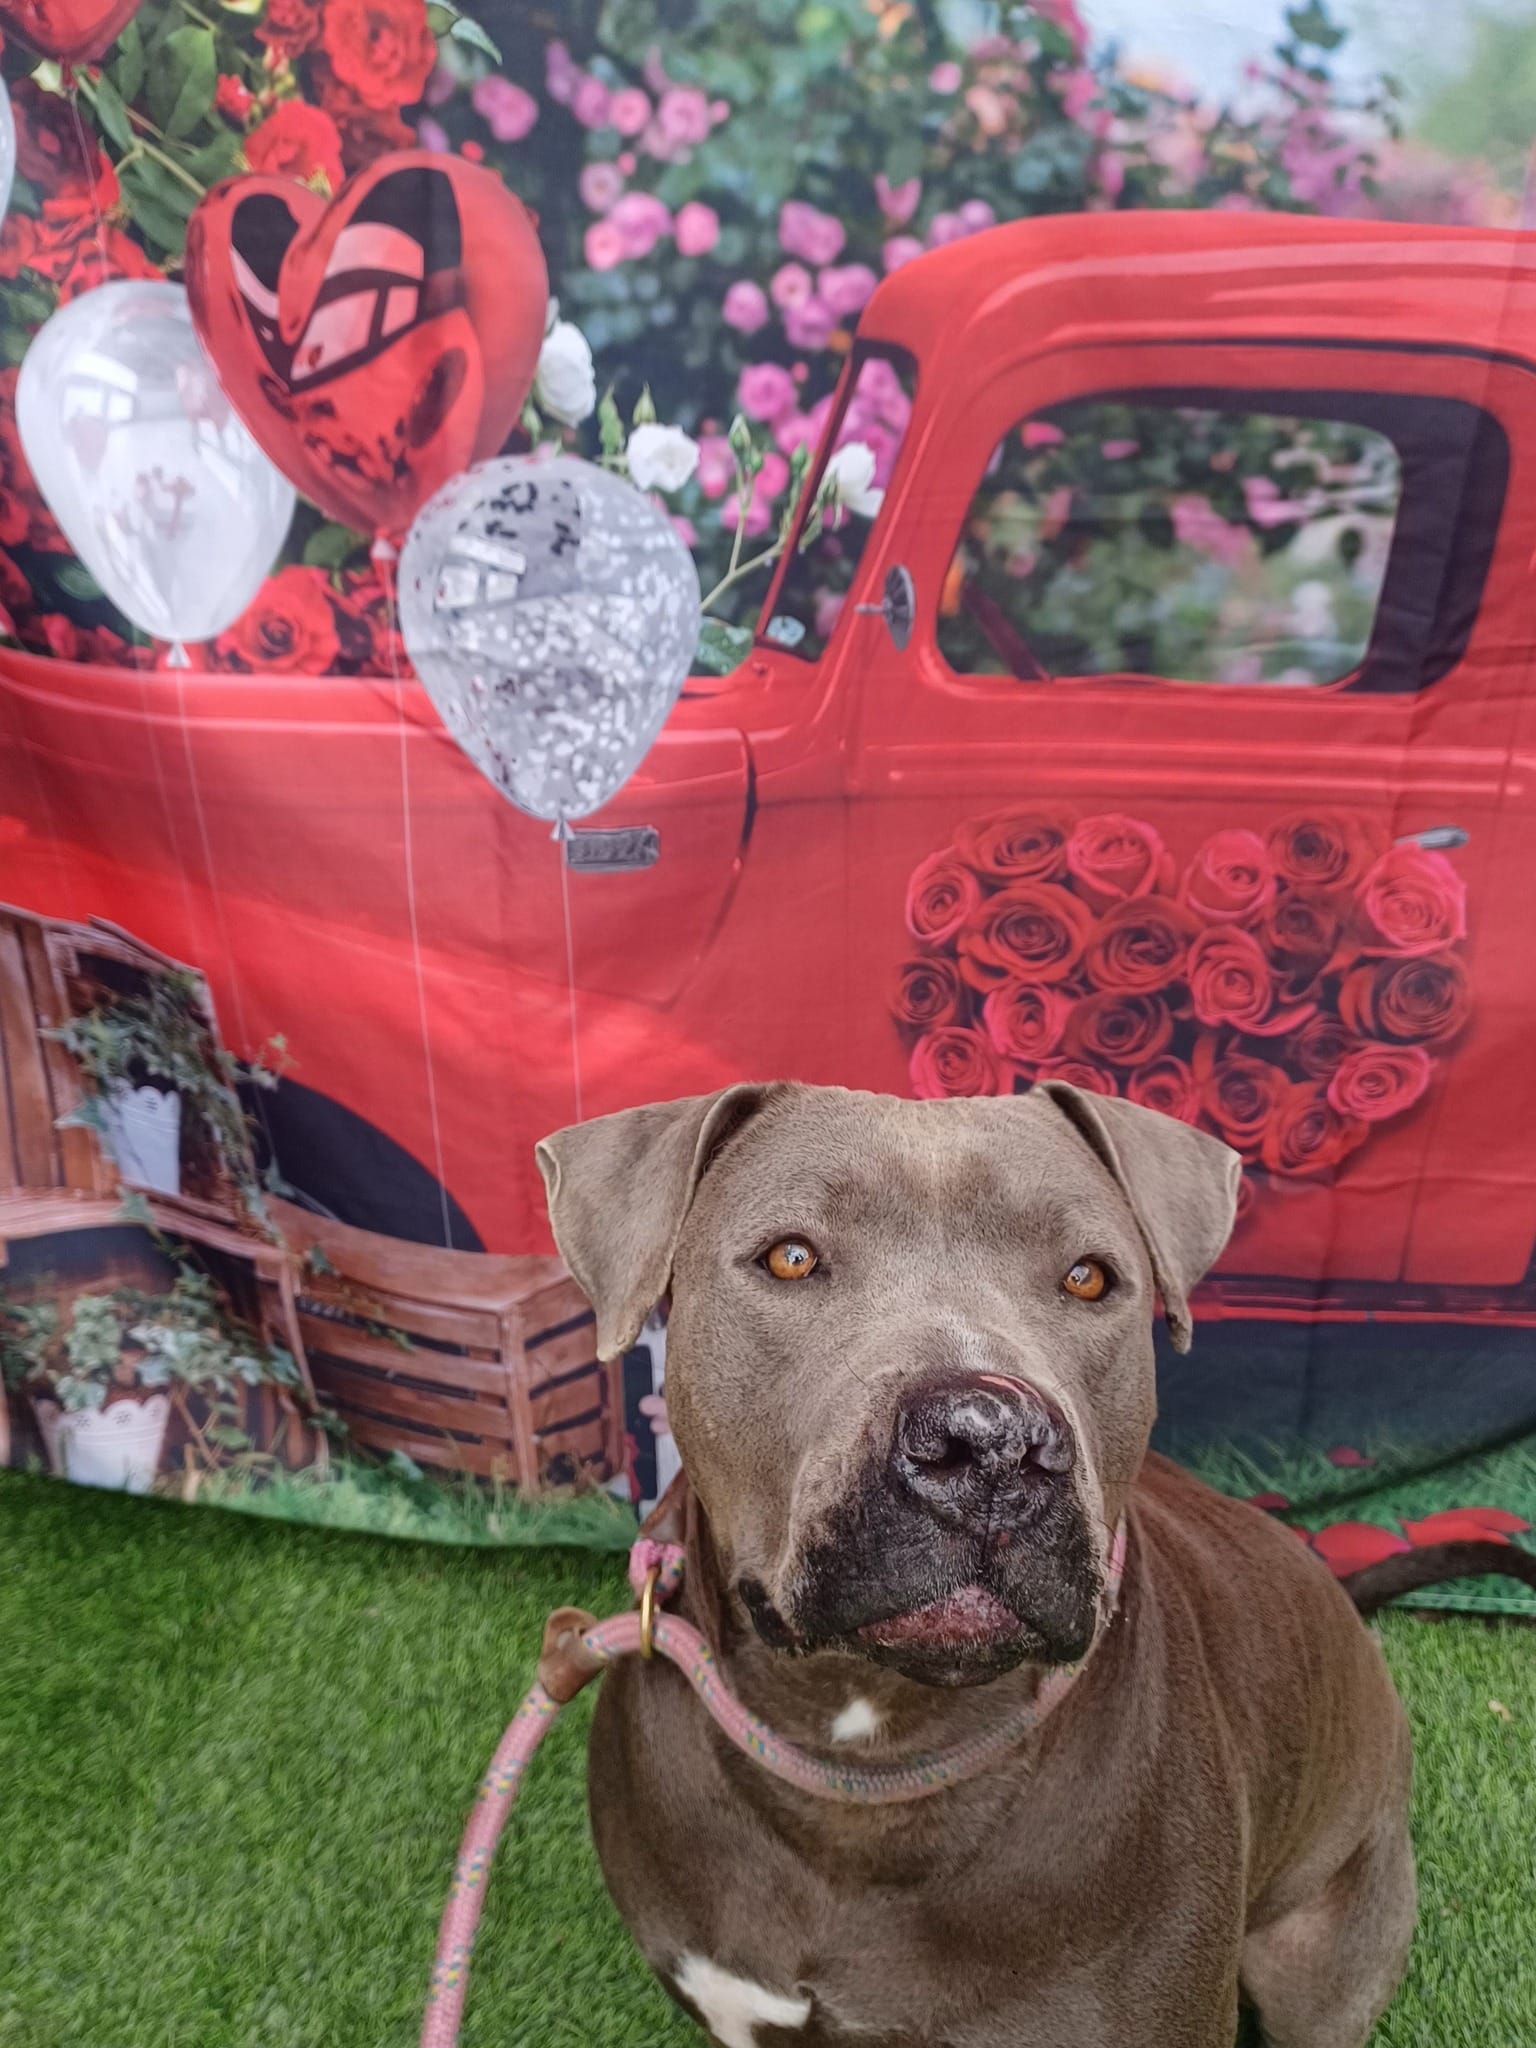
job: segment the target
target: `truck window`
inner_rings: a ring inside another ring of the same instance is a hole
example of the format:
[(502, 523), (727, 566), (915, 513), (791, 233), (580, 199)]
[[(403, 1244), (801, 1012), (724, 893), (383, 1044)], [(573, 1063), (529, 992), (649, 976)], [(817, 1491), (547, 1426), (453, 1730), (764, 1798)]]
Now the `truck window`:
[(771, 594), (762, 633), (773, 645), (812, 661), (824, 650), (861, 560), (901, 448), (915, 397), (916, 365), (903, 350), (868, 347), (856, 354), (839, 394), (821, 462), (809, 472), (802, 497), (808, 507), (798, 540)]
[[(1364, 394), (1159, 393), (1113, 393), (1063, 404), (1019, 422), (999, 441), (973, 497), (938, 601), (938, 646), (957, 672), (1033, 678), (1124, 675), (1230, 686), (1413, 688), (1445, 672), (1466, 642), (1490, 556), (1509, 460), (1502, 430), (1483, 412), (1460, 401)], [(1465, 525), (1474, 488), (1494, 493), (1471, 533)], [(1468, 466), (1491, 472), (1474, 485)]]

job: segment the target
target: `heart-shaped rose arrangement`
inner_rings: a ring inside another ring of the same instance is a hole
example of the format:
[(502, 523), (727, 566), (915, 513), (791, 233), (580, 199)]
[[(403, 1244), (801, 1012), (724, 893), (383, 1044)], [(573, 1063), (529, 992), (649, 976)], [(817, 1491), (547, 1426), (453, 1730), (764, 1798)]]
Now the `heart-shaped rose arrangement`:
[(911, 875), (906, 922), (921, 951), (902, 965), (892, 1010), (910, 1048), (912, 1091), (921, 1098), (1017, 1093), (1048, 1077), (1131, 1100), (1211, 1130), (1239, 1151), (1249, 1167), (1285, 1180), (1324, 1175), (1425, 1094), (1436, 1062), (1469, 1019), (1466, 973), (1458, 948), (1466, 933), (1465, 886), (1447, 856), (1409, 841), (1389, 845), (1367, 820), (1308, 811), (1279, 819), (1264, 838), (1246, 828), (1219, 832), (1201, 844), (1181, 873), (1157, 831), (1143, 820), (1109, 812), (1080, 819), (1025, 812), (973, 818)]
[(189, 226), (185, 275), (194, 321), (228, 398), (266, 454), (291, 482), (331, 517), (372, 534), (398, 540), (424, 502), (446, 481), (499, 450), (515, 423), (532, 382), (545, 327), (548, 277), (531, 217), (495, 173), (451, 156), (406, 150), (381, 158), (328, 201), (291, 179), (246, 175), (218, 184), (199, 202)]

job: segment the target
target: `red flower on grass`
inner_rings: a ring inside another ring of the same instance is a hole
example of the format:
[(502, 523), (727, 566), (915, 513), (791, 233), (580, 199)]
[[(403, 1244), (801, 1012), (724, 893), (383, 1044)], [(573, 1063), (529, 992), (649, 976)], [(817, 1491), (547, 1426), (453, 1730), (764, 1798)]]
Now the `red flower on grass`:
[(1449, 1542), (1480, 1541), (1508, 1544), (1511, 1535), (1529, 1531), (1531, 1524), (1517, 1514), (1493, 1507), (1473, 1507), (1439, 1511), (1415, 1520), (1405, 1520), (1401, 1526), (1411, 1545), (1422, 1547)]
[(219, 665), (247, 672), (324, 674), (338, 653), (337, 627), (325, 575), (317, 568), (291, 564), (269, 579), (236, 624), (214, 641), (214, 655)]
[(1408, 1552), (1411, 1546), (1406, 1538), (1380, 1526), (1357, 1521), (1342, 1521), (1315, 1532), (1309, 1538), (1310, 1545), (1325, 1561), (1337, 1577), (1345, 1577), (1379, 1563), (1392, 1556)]

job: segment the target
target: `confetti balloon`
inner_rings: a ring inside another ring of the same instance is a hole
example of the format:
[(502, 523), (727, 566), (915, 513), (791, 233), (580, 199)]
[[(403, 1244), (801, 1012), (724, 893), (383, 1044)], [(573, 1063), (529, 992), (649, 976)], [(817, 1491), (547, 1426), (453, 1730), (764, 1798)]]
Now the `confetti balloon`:
[(692, 558), (665, 513), (620, 477), (572, 456), (490, 460), (452, 481), (421, 510), (401, 555), (398, 584), (401, 627), (408, 653), (445, 724), (467, 755), (512, 802), (530, 815), (559, 824), (586, 816), (608, 802), (626, 783), (661, 729), (689, 670), (700, 624), (700, 590)]

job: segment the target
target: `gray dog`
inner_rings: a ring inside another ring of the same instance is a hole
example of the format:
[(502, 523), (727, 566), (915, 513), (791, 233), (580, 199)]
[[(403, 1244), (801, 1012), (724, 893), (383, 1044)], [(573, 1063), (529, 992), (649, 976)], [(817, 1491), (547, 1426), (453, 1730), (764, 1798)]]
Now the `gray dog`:
[[(723, 2048), (1232, 2048), (1241, 2002), (1254, 2008), (1269, 2048), (1360, 2048), (1400, 1981), (1415, 1919), (1407, 1726), (1380, 1655), (1347, 1596), (1291, 1532), (1152, 1456), (1154, 1298), (1180, 1350), (1190, 1343), (1188, 1294), (1222, 1249), (1233, 1221), (1240, 1162), (1222, 1143), (1158, 1114), (1051, 1083), (1016, 1099), (921, 1103), (779, 1083), (626, 1112), (558, 1133), (538, 1148), (558, 1247), (595, 1306), (603, 1356), (629, 1345), (656, 1300), (671, 1294), (666, 1398), (689, 1484), (670, 1504), (689, 1546), (681, 1611), (707, 1634), (737, 1695), (792, 1744), (869, 1765), (946, 1748), (1019, 1712), (1052, 1666), (1084, 1661), (1050, 1717), (984, 1775), (908, 1805), (848, 1810), (791, 1790), (725, 1744), (674, 1671), (629, 1660), (605, 1680), (590, 1742), (591, 1819), (608, 1886), (652, 1969)], [(1117, 1600), (1105, 1592), (1111, 1537), (1124, 1517), (1129, 1544)]]

